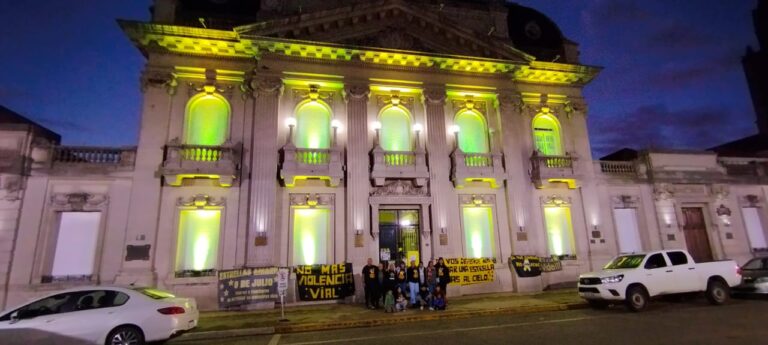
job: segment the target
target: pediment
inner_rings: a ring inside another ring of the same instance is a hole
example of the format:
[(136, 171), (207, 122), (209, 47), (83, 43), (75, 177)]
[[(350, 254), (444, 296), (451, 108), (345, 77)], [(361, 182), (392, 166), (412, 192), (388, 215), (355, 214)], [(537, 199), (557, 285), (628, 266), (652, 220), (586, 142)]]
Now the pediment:
[(427, 13), (416, 4), (394, 1), (372, 6), (362, 6), (331, 10), (257, 23), (236, 28), (235, 31), (243, 38), (270, 37), (324, 43), (329, 43), (362, 47), (393, 49), (445, 55), (456, 55), (526, 62), (532, 60), (532, 57), (512, 47), (511, 42), (490, 35), (477, 33), (464, 28), (460, 25), (433, 13)]

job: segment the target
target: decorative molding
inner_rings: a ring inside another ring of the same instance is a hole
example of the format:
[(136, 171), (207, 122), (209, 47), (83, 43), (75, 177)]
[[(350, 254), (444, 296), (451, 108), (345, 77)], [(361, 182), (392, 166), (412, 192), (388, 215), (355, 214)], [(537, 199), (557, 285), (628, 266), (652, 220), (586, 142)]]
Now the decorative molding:
[(674, 198), (675, 191), (670, 184), (662, 183), (660, 184), (655, 184), (653, 192), (655, 201), (669, 200)]
[(177, 206), (188, 207), (195, 207), (199, 208), (212, 207), (220, 207), (225, 205), (226, 198), (222, 197), (217, 200), (207, 195), (202, 194), (198, 194), (187, 198), (181, 197), (178, 198), (176, 204)]
[(108, 204), (109, 196), (105, 194), (95, 194), (84, 192), (78, 192), (74, 193), (55, 193), (51, 195), (50, 200), (51, 205), (61, 208), (67, 208), (76, 211), (80, 211), (88, 209), (104, 208)]
[(250, 87), (254, 90), (257, 96), (270, 96), (281, 95), (283, 88), (283, 82), (281, 78), (275, 77), (262, 77), (254, 77), (251, 81)]
[(459, 205), (496, 205), (495, 195), (491, 194), (463, 194), (459, 195)]
[(350, 83), (345, 85), (343, 96), (345, 101), (349, 102), (350, 100), (363, 101), (363, 102), (367, 101), (370, 94), (370, 89), (368, 84), (358, 83)]
[(611, 197), (613, 208), (638, 208), (640, 204), (640, 200), (639, 197), (632, 195), (617, 195)]
[(309, 206), (310, 208), (318, 206), (333, 206), (335, 203), (335, 195), (333, 194), (304, 193), (297, 194), (289, 194), (290, 206)]
[(426, 88), (422, 93), (425, 103), (435, 105), (444, 105), (446, 98), (446, 89), (439, 87), (432, 87), (430, 88)]
[(202, 93), (209, 94), (213, 94), (215, 93), (220, 95), (231, 101), (235, 85), (221, 85), (220, 83), (210, 82), (187, 82), (187, 94), (189, 98)]
[(730, 193), (730, 188), (728, 185), (720, 184), (713, 184), (710, 188), (711, 195), (715, 197), (717, 201), (722, 201), (726, 199)]
[(487, 122), (488, 118), (488, 110), (487, 101), (483, 99), (476, 99), (472, 96), (466, 96), (462, 98), (451, 99), (451, 103), (453, 107), (453, 113), (456, 114), (463, 110), (473, 110), (477, 111), (485, 117)]
[(292, 93), (294, 100), (296, 104), (306, 100), (311, 100), (315, 101), (320, 100), (322, 101), (330, 107), (333, 108), (335, 92), (333, 91), (321, 91), (319, 85), (310, 84), (308, 88), (293, 88)]
[(559, 195), (555, 194), (554, 195), (546, 196), (540, 198), (541, 204), (545, 206), (558, 206), (556, 207), (565, 206), (569, 206), (573, 203), (570, 197), (565, 198)]
[(513, 109), (522, 110), (524, 104), (520, 95), (507, 91), (501, 93), (497, 95), (496, 100), (496, 106), (502, 109)]
[(720, 204), (718, 208), (716, 210), (716, 215), (719, 217), (725, 216), (730, 217), (732, 212), (731, 212), (730, 208), (729, 208), (723, 204)]
[(763, 200), (758, 195), (752, 194), (748, 194), (750, 195), (745, 195), (738, 198), (740, 206), (743, 207), (748, 207), (753, 208), (762, 207), (763, 205)]
[(167, 68), (148, 67), (140, 74), (140, 89), (142, 93), (146, 92), (149, 88), (165, 88), (167, 93), (170, 95), (175, 95), (178, 84), (177, 79), (172, 70)]
[(402, 96), (398, 90), (392, 90), (390, 94), (376, 94), (377, 107), (380, 109), (390, 105), (395, 106), (401, 106), (409, 110), (413, 114), (414, 110), (415, 97), (409, 96)]
[(419, 197), (429, 196), (429, 191), (427, 187), (416, 187), (411, 180), (393, 180), (380, 187), (375, 188), (370, 194), (372, 196), (421, 196)]

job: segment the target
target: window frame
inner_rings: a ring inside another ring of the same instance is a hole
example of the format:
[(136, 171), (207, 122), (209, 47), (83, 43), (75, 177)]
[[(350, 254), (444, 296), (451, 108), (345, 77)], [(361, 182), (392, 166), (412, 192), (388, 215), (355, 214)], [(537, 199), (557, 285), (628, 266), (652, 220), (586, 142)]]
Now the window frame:
[[(303, 149), (328, 150), (334, 147), (333, 136), (332, 123), (335, 117), (333, 109), (329, 104), (321, 100), (306, 99), (296, 105), (292, 114), (293, 118), (295, 119), (296, 123), (292, 137), (292, 143), (296, 148)], [(299, 111), (304, 107), (311, 104), (319, 105), (324, 108), (328, 115), (327, 128), (328, 147), (311, 148), (299, 146), (301, 131)]]
[[(456, 146), (460, 149), (465, 153), (486, 154), (490, 153), (492, 149), (491, 140), (489, 129), (488, 120), (485, 115), (481, 112), (475, 109), (466, 108), (462, 108), (454, 114), (453, 120), (453, 124), (459, 128), (458, 134), (456, 138)], [(484, 138), (485, 152), (475, 152), (465, 151), (462, 147), (462, 130), (458, 123), (459, 123), (458, 118), (466, 113), (470, 113), (478, 117), (482, 125)]]
[[(390, 104), (380, 109), (377, 119), (381, 125), (378, 144), (380, 145), (385, 152), (409, 152), (414, 150), (414, 138), (412, 135), (412, 130), (415, 118), (411, 111), (404, 106), (400, 105)], [(385, 131), (385, 123), (382, 119), (382, 116), (388, 111), (393, 109), (397, 109), (402, 111), (406, 115), (407, 119), (407, 127), (406, 129), (408, 145), (408, 150), (388, 150), (381, 144), (387, 141), (384, 139)]]
[[(208, 280), (216, 278), (216, 273), (221, 269), (223, 260), (223, 243), (222, 239), (226, 226), (226, 208), (223, 206), (216, 206), (209, 205), (201, 207), (187, 206), (180, 206), (175, 209), (174, 236), (172, 243), (172, 255), (168, 265), (169, 276), (173, 279), (185, 279), (200, 280), (198, 279)], [(193, 274), (188, 276), (186, 275), (179, 275), (180, 272), (196, 272), (193, 270), (177, 270), (179, 255), (179, 248), (181, 217), (182, 211), (193, 211), (195, 210), (207, 210), (220, 212), (219, 223), (219, 238), (217, 246), (216, 263), (214, 268), (210, 270), (196, 271), (197, 272), (202, 272), (198, 275)]]
[[(547, 112), (540, 112), (532, 118), (530, 125), (532, 145), (534, 150), (543, 156), (564, 156), (566, 153), (563, 127), (561, 122), (555, 114)], [(556, 147), (557, 154), (546, 154), (539, 149), (536, 138), (537, 136), (536, 123), (541, 119), (546, 119), (554, 124), (555, 129)]]
[[(182, 136), (184, 145), (189, 145), (212, 146), (214, 147), (223, 145), (230, 140), (232, 121), (232, 107), (228, 99), (218, 92), (211, 92), (203, 91), (191, 96), (187, 101), (185, 106), (183, 130)], [(215, 145), (206, 145), (194, 143), (190, 143), (189, 137), (191, 132), (190, 126), (192, 125), (191, 116), (191, 108), (194, 102), (206, 96), (211, 96), (223, 102), (227, 109), (226, 116), (227, 116), (224, 137), (222, 143)]]
[[(294, 254), (297, 248), (294, 244), (295, 238), (295, 233), (294, 229), (295, 223), (295, 214), (296, 210), (305, 209), (310, 209), (327, 210), (329, 215), (327, 232), (326, 237), (326, 250), (324, 254), (326, 264), (333, 264), (334, 242), (336, 216), (335, 211), (335, 207), (328, 205), (307, 206), (303, 205), (289, 205), (289, 229), (288, 244), (290, 249), (288, 254), (289, 266), (305, 265), (294, 262)], [(313, 264), (321, 264), (317, 262)]]

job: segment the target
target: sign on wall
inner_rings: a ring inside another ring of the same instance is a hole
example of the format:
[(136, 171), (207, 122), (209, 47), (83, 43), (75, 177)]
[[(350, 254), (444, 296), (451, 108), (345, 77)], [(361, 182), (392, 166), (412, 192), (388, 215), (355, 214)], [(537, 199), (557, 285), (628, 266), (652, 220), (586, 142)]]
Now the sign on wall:
[(273, 302), (278, 298), (277, 291), (277, 284), (275, 279), (278, 268), (274, 267), (266, 267), (262, 268), (246, 268), (218, 271), (218, 287), (219, 309), (227, 309), (260, 302)]
[(541, 260), (541, 268), (542, 272), (548, 272), (561, 271), (562, 269), (562, 261), (552, 257), (542, 257)]
[(450, 258), (444, 260), (445, 264), (449, 267), (450, 270), (451, 284), (466, 285), (491, 282), (495, 280), (494, 271), (495, 265), (492, 259), (486, 258)]
[(516, 273), (519, 277), (533, 277), (540, 276), (542, 271), (540, 258), (538, 256), (528, 255), (512, 255), (509, 259), (509, 263), (514, 269)]
[(351, 263), (342, 263), (344, 264), (322, 265), (305, 265), (295, 267), (297, 287), (298, 291), (299, 299), (303, 301), (311, 301), (340, 299), (354, 294), (355, 289), (354, 286), (353, 269)]

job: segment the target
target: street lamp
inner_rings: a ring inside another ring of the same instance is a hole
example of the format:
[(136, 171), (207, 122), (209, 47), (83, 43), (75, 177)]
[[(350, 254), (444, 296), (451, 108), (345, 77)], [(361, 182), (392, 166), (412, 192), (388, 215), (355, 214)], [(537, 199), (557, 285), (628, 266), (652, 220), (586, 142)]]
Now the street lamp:
[(296, 119), (293, 117), (289, 117), (285, 119), (285, 125), (289, 128), (289, 132), (287, 140), (289, 143), (292, 142), (293, 130), (296, 125)]
[(416, 123), (413, 125), (413, 129), (415, 132), (415, 143), (416, 141), (415, 147), (418, 148), (419, 148), (420, 144), (420, 133), (423, 129), (423, 127), (420, 123)]
[(380, 135), (380, 131), (382, 126), (381, 122), (377, 121), (373, 121), (375, 122), (372, 122), (371, 126), (374, 130), (376, 134), (375, 141), (375, 145), (379, 145)]
[(456, 148), (458, 146), (459, 137), (458, 136), (460, 131), (460, 127), (457, 125), (451, 125), (449, 129), (454, 135)]
[(339, 120), (335, 119), (331, 121), (331, 126), (333, 130), (333, 146), (336, 146), (337, 140), (337, 132), (340, 127), (341, 127), (341, 123)]

